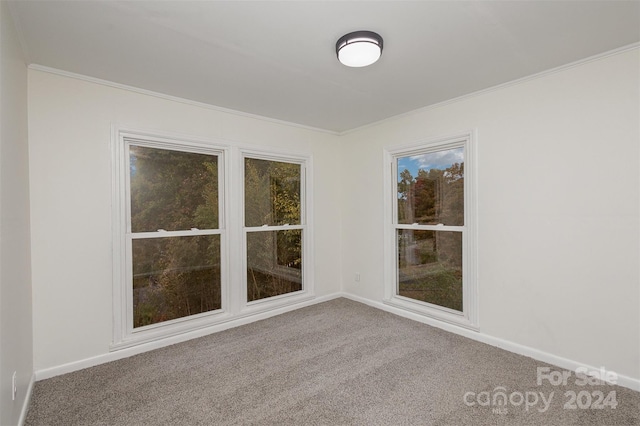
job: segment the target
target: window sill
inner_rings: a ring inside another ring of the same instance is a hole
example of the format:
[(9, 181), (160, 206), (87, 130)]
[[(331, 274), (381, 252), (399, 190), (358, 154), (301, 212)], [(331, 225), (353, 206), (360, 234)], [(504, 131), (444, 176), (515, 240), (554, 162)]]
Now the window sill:
[(475, 324), (471, 322), (467, 315), (462, 312), (457, 312), (447, 308), (440, 307), (401, 296), (393, 296), (389, 299), (384, 300), (385, 304), (431, 318), (469, 329), (475, 331), (479, 331), (479, 327)]

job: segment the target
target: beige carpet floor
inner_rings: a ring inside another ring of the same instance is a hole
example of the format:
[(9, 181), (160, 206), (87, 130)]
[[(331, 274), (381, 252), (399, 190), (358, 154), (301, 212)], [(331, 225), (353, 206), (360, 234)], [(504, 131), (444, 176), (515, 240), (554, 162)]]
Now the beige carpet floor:
[[(26, 425), (468, 425), (640, 425), (640, 393), (616, 386), (604, 385), (577, 386), (573, 372), (566, 385), (537, 384), (537, 367), (550, 367), (550, 373), (561, 369), (345, 299), (341, 298), (201, 338), (36, 383)], [(572, 405), (572, 391), (577, 398)]]

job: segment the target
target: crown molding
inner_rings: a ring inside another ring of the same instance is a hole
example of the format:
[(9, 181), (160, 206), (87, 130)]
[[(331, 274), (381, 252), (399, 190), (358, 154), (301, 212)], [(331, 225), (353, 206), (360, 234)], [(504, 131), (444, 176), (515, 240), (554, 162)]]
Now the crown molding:
[(45, 72), (92, 83), (128, 91), (188, 105), (194, 106), (241, 117), (254, 119), (280, 125), (338, 136), (342, 136), (350, 134), (386, 123), (465, 100), (481, 95), (544, 77), (592, 62), (640, 48), (640, 42), (637, 42), (608, 51), (537, 73), (484, 89), (416, 109), (344, 131), (334, 131), (300, 124), (217, 106), (210, 104), (187, 99), (110, 81), (79, 74), (37, 64), (29, 64), (28, 69)]
[(353, 133), (403, 118), (422, 113), (429, 110), (436, 109), (451, 104), (466, 100), (480, 95), (496, 91), (512, 86), (517, 85), (586, 64), (623, 53), (635, 49), (640, 49), (640, 42), (630, 44), (563, 65), (503, 83), (453, 98), (396, 115), (358, 127), (337, 133), (341, 136)]
[(37, 64), (31, 64), (27, 66), (31, 70), (39, 71), (79, 80), (144, 95), (159, 98), (165, 100), (211, 110), (223, 113), (267, 122), (279, 125), (291, 127), (334, 135), (339, 135), (339, 132), (328, 130), (263, 116), (222, 107), (202, 102), (192, 100), (136, 87), (84, 75)]

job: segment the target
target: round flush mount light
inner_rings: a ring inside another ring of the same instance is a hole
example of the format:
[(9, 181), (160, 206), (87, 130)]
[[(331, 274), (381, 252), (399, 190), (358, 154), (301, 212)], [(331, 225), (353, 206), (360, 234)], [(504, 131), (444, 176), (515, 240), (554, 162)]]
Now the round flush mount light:
[(362, 67), (370, 65), (376, 62), (381, 56), (383, 45), (383, 38), (378, 34), (371, 31), (355, 31), (341, 37), (336, 44), (336, 53), (339, 61), (343, 64), (350, 67)]

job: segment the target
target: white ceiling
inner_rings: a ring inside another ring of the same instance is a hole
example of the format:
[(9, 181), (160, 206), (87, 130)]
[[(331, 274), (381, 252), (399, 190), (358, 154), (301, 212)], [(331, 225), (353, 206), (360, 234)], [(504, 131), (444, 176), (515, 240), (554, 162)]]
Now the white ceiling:
[[(631, 1), (267, 1), (43, 1), (23, 0), (11, 2), (11, 10), (22, 37), (28, 62), (213, 105), (336, 132), (340, 132), (520, 78), (640, 41), (640, 1)], [(371, 67), (354, 69), (343, 66), (335, 58), (335, 41), (347, 32), (364, 29), (378, 32), (385, 39), (382, 59)]]

